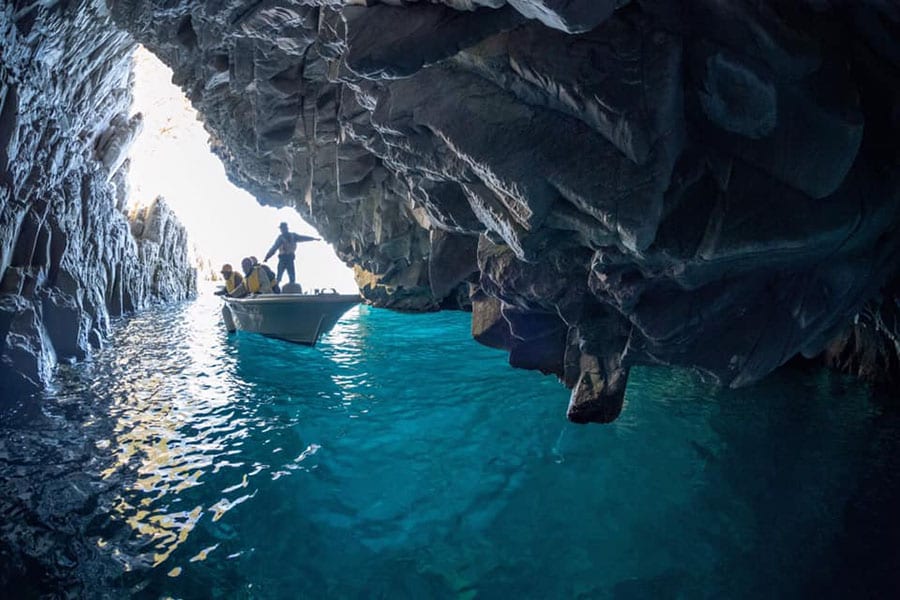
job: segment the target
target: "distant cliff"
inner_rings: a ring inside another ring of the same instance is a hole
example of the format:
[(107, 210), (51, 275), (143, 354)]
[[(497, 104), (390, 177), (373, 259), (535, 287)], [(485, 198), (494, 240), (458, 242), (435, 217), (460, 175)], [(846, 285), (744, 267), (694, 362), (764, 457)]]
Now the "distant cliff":
[(127, 149), (140, 126), (140, 118), (129, 119), (132, 38), (112, 26), (103, 3), (82, 1), (65, 4), (5, 4), (0, 12), (0, 392), (1, 401), (12, 401), (14, 392), (37, 390), (59, 360), (80, 360), (102, 344), (111, 318), (144, 307), (152, 302), (182, 299), (195, 293), (195, 277), (187, 262), (185, 232), (163, 202), (156, 202), (129, 221), (123, 213), (126, 196)]

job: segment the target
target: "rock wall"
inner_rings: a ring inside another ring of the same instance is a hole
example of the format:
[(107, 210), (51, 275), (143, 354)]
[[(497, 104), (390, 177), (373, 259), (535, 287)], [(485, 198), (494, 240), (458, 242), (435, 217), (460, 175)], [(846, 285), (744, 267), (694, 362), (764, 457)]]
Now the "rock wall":
[(114, 18), (167, 63), (204, 119), (232, 179), (270, 204), (294, 206), (355, 267), (364, 294), (378, 305), (420, 309), (471, 301), (475, 339), (509, 351), (512, 365), (558, 374), (573, 390), (568, 416), (575, 421), (610, 421), (620, 412), (629, 369), (634, 364), (687, 365), (734, 387), (755, 381), (799, 353), (814, 356), (845, 329), (855, 313), (898, 273), (900, 82), (900, 8), (883, 0), (767, 2), (702, 0), (447, 0), (436, 2), (247, 1), (154, 3), (124, 0), (112, 3)]
[(510, 351), (511, 364), (558, 374), (573, 390), (568, 416), (575, 421), (608, 421), (618, 415), (631, 365), (664, 364), (698, 368), (735, 387), (759, 379), (798, 353), (815, 356), (898, 271), (898, 130), (900, 126), (900, 10), (885, 2), (799, 2), (468, 0), (436, 2), (290, 2), (167, 3), (165, 9), (127, 0), (111, 3), (116, 20), (169, 64), (211, 131), (232, 178), (266, 202), (296, 207), (356, 267), (363, 293), (378, 305), (425, 309), (470, 298), (475, 339)]
[(194, 293), (181, 230), (162, 201), (125, 219), (127, 151), (141, 120), (128, 117), (131, 39), (111, 19), (164, 59), (203, 117), (231, 177), (266, 203), (293, 206), (354, 266), (363, 294), (376, 305), (417, 311), (460, 306), (473, 310), (473, 336), (483, 343), (508, 350), (512, 365), (557, 374), (573, 391), (568, 417), (577, 421), (609, 421), (619, 414), (630, 367), (642, 363), (698, 368), (730, 386), (752, 382), (796, 355), (823, 355), (830, 364), (869, 378), (897, 384), (900, 175), (900, 8), (882, 0), (768, 2), (700, 0), (449, 0), (425, 2), (300, 0), (152, 3), (137, 0), (5, 3), (0, 10), (0, 375), (3, 386), (34, 389), (58, 361), (83, 358), (102, 341), (110, 316)]
[(880, 295), (866, 304), (847, 329), (827, 346), (822, 356), (827, 365), (872, 383), (891, 394), (894, 399), (898, 399), (897, 389), (900, 382), (900, 280), (896, 280), (883, 289)]
[(185, 298), (195, 292), (195, 280), (187, 261), (184, 231), (161, 201), (128, 220), (123, 213), (126, 196), (127, 149), (140, 127), (140, 117), (129, 118), (132, 39), (112, 25), (104, 2), (82, 0), (73, 2), (7, 2), (0, 5), (0, 393), (1, 401), (12, 401), (21, 392), (37, 389), (49, 376), (57, 360), (80, 360), (102, 344), (111, 318), (143, 307), (151, 302)]

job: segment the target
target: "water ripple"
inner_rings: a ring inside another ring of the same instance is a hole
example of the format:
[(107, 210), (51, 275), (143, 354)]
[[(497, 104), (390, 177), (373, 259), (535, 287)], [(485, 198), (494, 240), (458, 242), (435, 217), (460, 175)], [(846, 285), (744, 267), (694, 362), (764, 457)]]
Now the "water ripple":
[[(525, 597), (788, 596), (851, 585), (835, 564), (851, 564), (833, 541), (843, 530), (843, 514), (890, 515), (898, 486), (893, 457), (900, 455), (897, 419), (880, 411), (861, 389), (828, 374), (781, 376), (749, 390), (720, 391), (687, 373), (662, 369), (634, 371), (622, 417), (610, 427), (576, 427), (562, 420), (568, 395), (553, 378), (510, 370), (502, 354), (471, 342), (465, 314), (399, 315), (363, 307), (352, 310), (314, 350), (246, 334), (228, 336), (219, 322), (217, 298), (205, 297), (196, 302), (145, 313), (116, 325), (113, 343), (90, 363), (61, 368), (51, 393), (0, 414), (0, 538), (9, 558), (4, 577), (26, 596), (68, 590), (70, 596), (211, 597)], [(866, 517), (858, 518), (868, 539), (892, 543)], [(25, 576), (37, 560), (44, 580)]]

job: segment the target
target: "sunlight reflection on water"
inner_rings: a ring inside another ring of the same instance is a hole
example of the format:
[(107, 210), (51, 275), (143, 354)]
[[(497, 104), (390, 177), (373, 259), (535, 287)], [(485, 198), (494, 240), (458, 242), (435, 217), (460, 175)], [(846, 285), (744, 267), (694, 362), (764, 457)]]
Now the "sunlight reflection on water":
[[(765, 385), (738, 391), (717, 390), (680, 371), (635, 369), (622, 418), (609, 427), (577, 427), (563, 420), (568, 393), (553, 378), (508, 369), (504, 355), (470, 341), (466, 314), (399, 315), (364, 307), (354, 309), (313, 349), (240, 333), (229, 337), (219, 322), (218, 299), (204, 296), (196, 302), (147, 312), (116, 326), (114, 344), (89, 363), (65, 369), (44, 409), (57, 441), (49, 448), (45, 431), (7, 430), (6, 438), (23, 440), (15, 447), (0, 444), (0, 460), (14, 461), (31, 451), (37, 498), (57, 490), (60, 512), (72, 498), (85, 522), (66, 528), (68, 539), (84, 538), (92, 548), (69, 560), (85, 585), (98, 576), (100, 560), (111, 559), (131, 573), (113, 581), (118, 591), (150, 597), (497, 597), (791, 596), (822, 586), (842, 557), (835, 543), (851, 500), (870, 493), (861, 484), (870, 468), (892, 470), (871, 458), (898, 446), (895, 421), (881, 418), (862, 390), (827, 374), (774, 378)], [(60, 455), (78, 464), (78, 473), (52, 482), (45, 457)], [(45, 522), (61, 522), (52, 503), (42, 499), (35, 509)], [(0, 485), (21, 485), (14, 476), (2, 476)], [(89, 501), (71, 490), (95, 490)]]

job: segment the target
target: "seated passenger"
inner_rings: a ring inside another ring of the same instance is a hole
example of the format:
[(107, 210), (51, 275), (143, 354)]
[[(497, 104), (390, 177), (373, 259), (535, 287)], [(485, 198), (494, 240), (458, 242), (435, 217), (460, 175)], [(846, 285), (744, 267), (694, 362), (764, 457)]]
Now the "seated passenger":
[(241, 264), (244, 275), (243, 287), (247, 294), (263, 294), (272, 293), (272, 286), (268, 276), (264, 270), (258, 265), (254, 265), (250, 258), (244, 258)]
[(261, 264), (255, 256), (251, 256), (250, 259), (254, 267), (255, 266), (259, 266), (267, 275), (272, 286), (272, 292), (277, 294), (281, 292), (279, 285), (275, 280), (275, 274), (273, 270), (267, 265), (263, 263)]
[(232, 295), (237, 288), (241, 286), (243, 279), (240, 273), (235, 272), (230, 264), (224, 264), (221, 270), (221, 274), (224, 280), (224, 290), (218, 291), (215, 293), (218, 295)]

